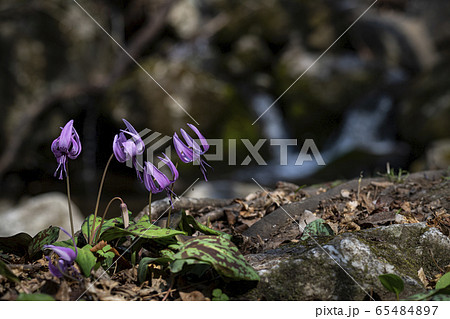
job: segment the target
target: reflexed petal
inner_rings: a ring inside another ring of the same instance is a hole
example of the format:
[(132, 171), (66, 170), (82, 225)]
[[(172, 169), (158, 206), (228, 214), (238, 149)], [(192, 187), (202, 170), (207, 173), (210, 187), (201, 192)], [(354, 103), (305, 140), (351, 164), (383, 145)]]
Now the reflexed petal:
[(125, 135), (122, 133), (118, 133), (120, 134), (115, 135), (113, 143), (113, 151), (115, 156), (117, 160), (121, 163), (125, 162), (127, 158), (127, 154), (125, 153), (122, 145), (126, 140)]
[(70, 120), (64, 127), (60, 135), (59, 146), (60, 151), (63, 152), (68, 152), (72, 143), (73, 124), (73, 120)]
[(206, 152), (209, 148), (209, 145), (206, 139), (194, 125), (188, 123), (187, 125), (196, 133), (198, 137), (203, 148), (202, 153), (202, 154)]
[(185, 162), (186, 163), (193, 161), (194, 156), (193, 155), (193, 151), (180, 140), (177, 134), (178, 133), (174, 133), (173, 140), (174, 146), (177, 153), (181, 161)]
[(145, 162), (144, 173), (144, 183), (147, 189), (148, 190), (153, 192), (151, 193), (158, 193), (162, 191), (171, 184), (170, 180), (159, 170), (151, 163), (149, 162)]
[(163, 154), (165, 158), (157, 157), (168, 166), (172, 174), (172, 178), (171, 183), (172, 183), (178, 179), (179, 175), (178, 171), (176, 167), (167, 155), (163, 153)]
[(73, 128), (72, 145), (72, 147), (68, 155), (71, 159), (76, 159), (81, 152), (82, 148), (80, 139), (78, 134), (75, 128)]
[(44, 245), (43, 248), (46, 249), (50, 249), (57, 254), (63, 260), (67, 261), (68, 263), (72, 263), (76, 258), (77, 257), (77, 253), (75, 251), (70, 248), (66, 247), (62, 247), (53, 245)]
[(145, 148), (145, 145), (141, 137), (134, 127), (126, 120), (124, 119), (122, 119), (126, 126), (128, 130), (128, 131), (133, 138), (136, 143), (136, 149), (138, 155), (142, 154)]

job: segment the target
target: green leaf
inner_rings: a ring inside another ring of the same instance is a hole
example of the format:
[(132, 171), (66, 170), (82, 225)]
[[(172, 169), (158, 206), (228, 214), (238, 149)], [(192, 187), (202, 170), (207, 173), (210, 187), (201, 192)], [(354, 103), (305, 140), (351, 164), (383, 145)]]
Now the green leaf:
[(28, 254), (30, 258), (30, 259), (34, 259), (37, 254), (41, 251), (44, 245), (48, 245), (53, 243), (58, 239), (59, 235), (60, 228), (58, 227), (50, 226), (49, 228), (41, 231), (33, 237), (28, 247)]
[(21, 257), (25, 256), (28, 252), (28, 247), (32, 239), (30, 235), (22, 232), (12, 236), (6, 237), (0, 237), (0, 250), (6, 253), (10, 253)]
[(431, 301), (450, 301), (450, 294), (435, 294), (431, 299)]
[(199, 236), (188, 240), (181, 245), (179, 252), (173, 255), (175, 261), (170, 267), (172, 272), (178, 272), (182, 263), (176, 260), (180, 260), (184, 263), (194, 260), (208, 263), (222, 276), (234, 280), (243, 280), (258, 281), (259, 277), (255, 270), (248, 264), (236, 246), (232, 242), (225, 238), (220, 236)]
[(198, 231), (206, 235), (212, 235), (221, 236), (229, 240), (231, 240), (232, 236), (226, 233), (212, 229), (195, 220), (194, 216), (186, 215), (185, 211), (182, 211), (182, 215), (178, 228), (179, 229), (187, 233), (187, 235), (191, 235), (196, 231)]
[(117, 238), (128, 236), (130, 235), (147, 239), (168, 241), (173, 241), (175, 236), (181, 234), (185, 234), (184, 232), (177, 230), (170, 229), (166, 228), (161, 228), (146, 221), (141, 221), (133, 225), (130, 225), (127, 229), (123, 229), (118, 227), (113, 227), (104, 232), (101, 236), (101, 240), (102, 239), (109, 242), (110, 241)]
[(441, 277), (436, 284), (435, 289), (438, 290), (445, 288), (450, 286), (450, 272), (448, 272)]
[(378, 277), (383, 286), (389, 291), (395, 293), (398, 300), (399, 294), (403, 291), (404, 287), (404, 283), (402, 279), (402, 278), (397, 275), (393, 274), (383, 274)]
[(213, 298), (211, 299), (214, 301), (228, 301), (229, 299), (229, 297), (225, 294), (223, 293), (221, 289), (217, 288), (213, 290), (212, 293)]
[(8, 280), (17, 283), (21, 282), (20, 281), (19, 279), (9, 268), (1, 259), (0, 261), (0, 275), (4, 277)]
[(78, 253), (77, 257), (75, 261), (76, 261), (80, 268), (82, 273), (85, 277), (89, 277), (91, 273), (92, 268), (94, 267), (97, 261), (97, 259), (93, 253), (89, 250), (93, 247), (91, 245), (87, 244), (82, 248), (78, 248)]
[(334, 231), (332, 229), (324, 220), (319, 218), (313, 221), (304, 228), (303, 233), (301, 240), (305, 240), (309, 238), (309, 237), (322, 236), (332, 236), (334, 235)]
[[(92, 214), (85, 219), (81, 227), (81, 231), (87, 243), (88, 242), (92, 233), (92, 227), (94, 224), (94, 215)], [(99, 236), (108, 229), (109, 229), (117, 225), (118, 226), (122, 225), (123, 227), (123, 222), (121, 217), (119, 218), (114, 218), (109, 220), (105, 219), (102, 225)], [(95, 220), (95, 232), (93, 238), (94, 241), (98, 233), (100, 224), (101, 224), (102, 218), (97, 216)]]
[(434, 289), (424, 293), (420, 293), (409, 297), (405, 300), (419, 301), (423, 301), (428, 300), (426, 301), (433, 300), (437, 301), (440, 300), (449, 300), (445, 298), (450, 298), (450, 288), (448, 285), (447, 287), (439, 289), (440, 290)]
[(20, 293), (17, 299), (17, 301), (55, 301), (55, 299), (51, 296), (47, 294), (40, 293), (30, 294)]

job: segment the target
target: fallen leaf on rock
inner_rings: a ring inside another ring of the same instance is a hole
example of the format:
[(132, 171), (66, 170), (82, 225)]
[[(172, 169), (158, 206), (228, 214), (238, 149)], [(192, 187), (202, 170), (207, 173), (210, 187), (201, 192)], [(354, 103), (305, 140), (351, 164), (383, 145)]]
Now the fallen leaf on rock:
[(309, 210), (305, 210), (303, 214), (300, 217), (298, 222), (299, 226), (300, 235), (301, 237), (306, 226), (315, 220), (319, 219), (310, 211)]
[(420, 280), (423, 284), (425, 288), (428, 288), (429, 286), (429, 282), (426, 276), (422, 267), (421, 267), (418, 272), (418, 276)]
[(346, 198), (350, 198), (350, 191), (349, 191), (346, 189), (342, 189), (340, 193), (341, 195), (341, 197)]
[(359, 203), (358, 201), (350, 201), (346, 203), (346, 207), (350, 212), (354, 211), (358, 207)]

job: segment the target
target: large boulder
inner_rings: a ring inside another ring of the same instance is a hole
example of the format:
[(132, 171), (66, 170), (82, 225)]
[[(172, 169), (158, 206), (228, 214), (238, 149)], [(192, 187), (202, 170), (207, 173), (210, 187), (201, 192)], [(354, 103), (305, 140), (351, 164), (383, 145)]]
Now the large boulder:
[(247, 260), (258, 272), (261, 277), (259, 285), (245, 297), (252, 299), (275, 300), (370, 300), (371, 298), (385, 300), (395, 300), (395, 295), (383, 288), (378, 278), (381, 274), (391, 273), (399, 275), (405, 283), (405, 289), (399, 298), (405, 298), (425, 290), (418, 276), (419, 269), (423, 268), (425, 274), (430, 278), (439, 273), (439, 267), (443, 268), (450, 263), (450, 239), (435, 228), (429, 227), (422, 223), (414, 224), (398, 224), (342, 234), (330, 239), (311, 239), (285, 245), (262, 253), (247, 255)]
[[(68, 210), (68, 205), (67, 196), (63, 194), (54, 192), (55, 193), (48, 193), (36, 196), (28, 199), (16, 206), (0, 212), (0, 236), (4, 237), (13, 235), (17, 233), (24, 232), (32, 236), (38, 233), (38, 232), (51, 226), (58, 226), (63, 228), (70, 232), (70, 224)], [(72, 210), (74, 226), (75, 231), (79, 230), (84, 219), (78, 207), (72, 203)]]

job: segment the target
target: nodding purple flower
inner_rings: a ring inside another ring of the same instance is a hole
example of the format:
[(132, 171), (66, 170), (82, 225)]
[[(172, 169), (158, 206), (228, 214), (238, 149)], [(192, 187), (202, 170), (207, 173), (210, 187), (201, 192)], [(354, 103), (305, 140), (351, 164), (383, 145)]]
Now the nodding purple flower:
[(163, 153), (164, 158), (158, 157), (160, 160), (168, 166), (170, 170), (172, 175), (172, 179), (170, 179), (150, 162), (145, 161), (144, 166), (144, 184), (148, 191), (152, 192), (154, 194), (159, 193), (165, 190), (172, 205), (171, 198), (172, 194), (176, 196), (173, 192), (170, 187), (179, 177), (178, 171), (172, 161)]
[(206, 169), (205, 165), (211, 167), (201, 156), (208, 151), (209, 145), (206, 139), (195, 126), (191, 124), (187, 124), (196, 134), (200, 142), (201, 146), (190, 136), (182, 129), (180, 129), (182, 135), (186, 143), (186, 144), (181, 141), (176, 132), (174, 133), (173, 140), (174, 146), (177, 153), (181, 161), (186, 162), (184, 163), (192, 162), (196, 163), (200, 165), (200, 169), (206, 181), (207, 181), (206, 173)]
[(59, 170), (59, 179), (62, 180), (63, 178), (63, 173), (67, 173), (66, 168), (67, 158), (76, 159), (80, 153), (82, 148), (80, 140), (78, 134), (73, 126), (73, 120), (70, 120), (64, 127), (59, 137), (54, 140), (51, 146), (51, 149), (57, 160), (58, 166), (54, 174), (55, 178)]
[[(141, 138), (139, 134), (129, 122), (124, 119), (123, 120), (128, 130), (121, 130), (121, 132), (114, 137), (113, 146), (113, 151), (115, 156), (117, 160), (121, 163), (131, 160), (134, 167), (135, 167), (138, 178), (142, 181), (142, 178), (140, 172), (142, 168), (136, 160), (136, 157), (143, 154), (145, 147), (145, 145)], [(126, 134), (132, 137), (127, 140)]]
[(74, 240), (72, 236), (66, 231), (60, 227), (60, 229), (70, 237), (74, 243), (75, 251), (71, 248), (67, 247), (63, 247), (52, 245), (44, 245), (43, 248), (46, 249), (50, 249), (59, 256), (59, 258), (56, 263), (56, 265), (53, 264), (51, 259), (49, 256), (45, 256), (49, 263), (48, 267), (52, 275), (56, 277), (60, 278), (68, 274), (69, 269), (70, 269), (77, 274), (79, 274), (73, 266), (73, 264), (77, 256), (78, 251)]

